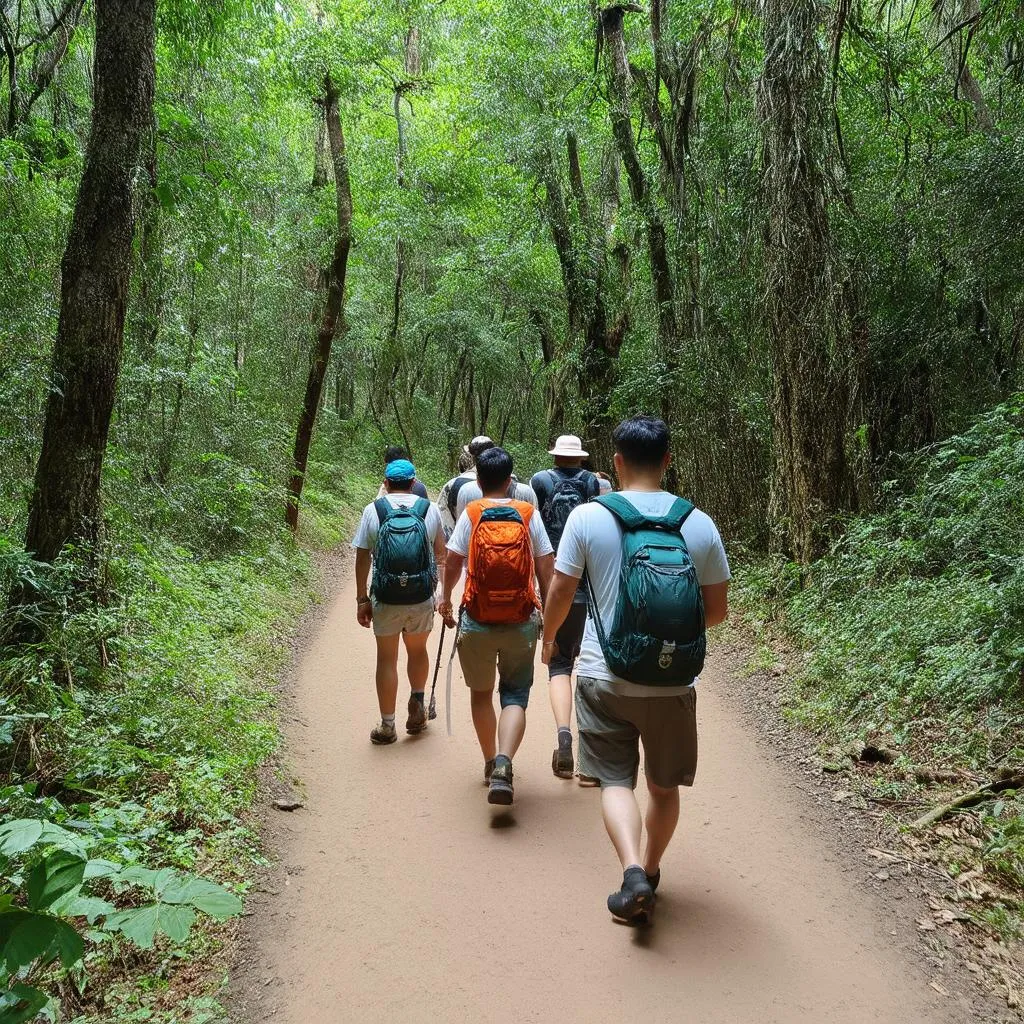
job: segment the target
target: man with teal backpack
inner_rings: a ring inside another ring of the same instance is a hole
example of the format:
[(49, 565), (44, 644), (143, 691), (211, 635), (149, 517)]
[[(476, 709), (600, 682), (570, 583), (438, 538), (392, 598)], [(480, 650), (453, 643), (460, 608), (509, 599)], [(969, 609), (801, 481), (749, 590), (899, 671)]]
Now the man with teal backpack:
[[(545, 606), (544, 637), (554, 638), (569, 610), (580, 579), (586, 574), (589, 590), (589, 612), (577, 669), (576, 715), (579, 734), (579, 771), (600, 780), (604, 822), (624, 871), (621, 887), (607, 898), (608, 909), (616, 920), (630, 924), (649, 923), (654, 908), (662, 859), (679, 817), (679, 787), (693, 784), (697, 761), (696, 680), (704, 664), (706, 627), (721, 623), (727, 617), (729, 568), (719, 533), (711, 519), (688, 502), (661, 489), (661, 481), (671, 459), (669, 428), (659, 419), (639, 415), (620, 423), (613, 433), (615, 469), (623, 489), (577, 507), (568, 517), (558, 550), (554, 577)], [(635, 797), (641, 743), (649, 798), (646, 819), (646, 844), (642, 845), (641, 813)], [(544, 643), (543, 660), (548, 664), (554, 653), (554, 640)]]
[[(411, 491), (416, 480), (415, 467), (406, 459), (395, 459), (386, 466), (384, 483), (386, 494), (365, 507), (352, 547), (356, 550), (357, 619), (362, 627), (373, 627), (377, 646), (376, 685), (382, 723), (371, 731), (371, 742), (382, 745), (396, 742), (395, 714), (397, 698), (399, 645), (403, 638), (407, 653), (410, 688), (406, 729), (409, 734), (421, 733), (427, 726), (424, 694), (429, 668), (427, 641), (433, 624), (438, 566), (445, 558), (444, 537), (437, 507)], [(373, 580), (367, 588), (372, 564)]]

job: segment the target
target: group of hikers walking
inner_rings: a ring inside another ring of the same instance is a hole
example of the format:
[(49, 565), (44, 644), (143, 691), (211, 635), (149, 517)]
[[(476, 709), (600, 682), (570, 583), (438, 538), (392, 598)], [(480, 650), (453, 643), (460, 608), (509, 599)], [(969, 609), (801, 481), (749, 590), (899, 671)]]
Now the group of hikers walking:
[[(410, 688), (406, 733), (422, 733), (434, 711), (425, 702), (429, 665), (427, 644), (436, 613), (456, 635), (455, 647), (470, 695), (472, 719), (483, 758), (483, 778), (490, 804), (511, 805), (514, 799), (513, 760), (524, 737), (538, 641), (549, 676), (549, 695), (557, 732), (551, 763), (554, 776), (601, 788), (602, 819), (624, 870), (621, 885), (606, 901), (613, 918), (629, 924), (649, 924), (655, 907), (661, 859), (679, 820), (679, 787), (693, 784), (697, 762), (696, 683), (704, 662), (707, 629), (727, 618), (729, 566), (719, 533), (709, 516), (660, 486), (671, 459), (669, 429), (661, 419), (639, 415), (620, 422), (612, 434), (617, 492), (606, 475), (587, 470), (588, 453), (576, 435), (560, 436), (550, 451), (553, 467), (534, 474), (528, 486), (515, 478), (512, 456), (487, 436), (475, 437), (463, 450), (460, 471), (431, 503), (404, 449), (388, 448), (381, 494), (365, 508), (355, 537), (357, 618), (361, 625), (373, 628), (377, 645), (376, 684), (381, 720), (370, 733), (373, 744), (395, 743), (399, 645), (406, 646)], [(642, 746), (649, 800), (644, 820), (635, 796)], [(574, 758), (571, 722), (574, 671), (578, 758)], [(452, 602), (465, 570), (465, 583), (458, 610)], [(499, 711), (493, 706), (496, 680)]]

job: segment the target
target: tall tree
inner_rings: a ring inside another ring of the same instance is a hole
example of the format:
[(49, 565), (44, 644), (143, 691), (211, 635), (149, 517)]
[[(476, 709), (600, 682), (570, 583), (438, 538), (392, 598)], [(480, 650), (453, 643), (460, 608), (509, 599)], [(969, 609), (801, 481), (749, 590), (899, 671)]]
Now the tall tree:
[(821, 552), (834, 528), (836, 515), (855, 506), (856, 487), (847, 440), (852, 387), (850, 324), (844, 301), (841, 268), (834, 249), (830, 220), (829, 156), (832, 144), (821, 43), (824, 16), (817, 0), (763, 0), (764, 64), (756, 92), (763, 140), (765, 217), (764, 227), (767, 329), (773, 368), (773, 438), (775, 446), (777, 502), (792, 555), (805, 563)]
[(96, 544), (101, 517), (101, 473), (120, 366), (131, 272), (135, 209), (133, 189), (143, 136), (152, 121), (155, 81), (155, 0), (96, 0), (95, 93), (91, 132), (72, 222), (62, 263), (60, 310), (40, 456), (35, 475), (25, 547), (39, 559), (50, 563), (70, 541)]
[(333, 342), (344, 307), (347, 266), (351, 243), (351, 229), (353, 209), (346, 146), (340, 115), (340, 94), (329, 73), (325, 77), (323, 103), (335, 181), (337, 231), (332, 259), (325, 271), (327, 296), (311, 358), (304, 400), (296, 433), (292, 473), (289, 486), (289, 498), (286, 510), (286, 520), (292, 531), (298, 527), (299, 507), (316, 417), (319, 407)]

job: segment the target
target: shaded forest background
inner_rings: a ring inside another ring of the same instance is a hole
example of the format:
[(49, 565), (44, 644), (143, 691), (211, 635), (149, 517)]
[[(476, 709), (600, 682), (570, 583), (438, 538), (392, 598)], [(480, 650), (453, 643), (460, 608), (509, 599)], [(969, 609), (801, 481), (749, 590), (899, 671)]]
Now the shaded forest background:
[[(928, 752), (987, 773), (1024, 759), (1024, 406), (1020, 397), (1024, 308), (1024, 17), (1014, 0), (918, 2), (655, 0), (650, 3), (298, 0), (148, 0), (149, 24), (115, 38), (118, 0), (0, 0), (0, 590), (10, 597), (0, 678), (0, 800), (3, 816), (79, 822), (93, 854), (208, 871), (244, 886), (232, 865), (257, 842), (240, 821), (276, 735), (269, 710), (275, 627), (309, 599), (307, 546), (335, 544), (375, 486), (385, 445), (406, 444), (429, 486), (440, 487), (468, 437), (487, 432), (511, 449), (522, 474), (540, 468), (550, 436), (574, 430), (610, 469), (610, 425), (638, 410), (662, 414), (674, 428), (674, 484), (716, 518), (740, 572), (742, 598), (757, 623), (781, 623), (809, 655), (791, 696), (793, 709), (832, 739), (883, 732), (916, 762)], [(1008, 892), (1024, 886), (1024, 826), (1012, 803), (984, 833), (1001, 836), (996, 873)], [(132, 52), (142, 83), (155, 64), (155, 91), (97, 87), (127, 80)], [(94, 949), (92, 971), (110, 990), (121, 970)], [(92, 996), (63, 994), (64, 1005), (102, 1015)], [(20, 886), (19, 860), (4, 872), (12, 892)], [(116, 286), (94, 286), (102, 262)]]

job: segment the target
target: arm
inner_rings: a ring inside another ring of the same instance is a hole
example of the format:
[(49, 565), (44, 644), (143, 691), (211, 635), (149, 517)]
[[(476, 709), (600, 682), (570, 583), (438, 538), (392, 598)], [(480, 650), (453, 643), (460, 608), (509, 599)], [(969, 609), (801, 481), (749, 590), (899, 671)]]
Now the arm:
[(535, 558), (535, 569), (539, 585), (542, 607), (546, 606), (554, 568), (554, 553), (549, 553)]
[(725, 621), (728, 615), (728, 593), (729, 581), (701, 587), (704, 604), (706, 626), (710, 628)]
[(443, 529), (438, 527), (433, 543), (435, 561), (438, 569), (439, 578), (443, 584), (445, 567), (447, 558), (447, 552), (446, 541)]
[(368, 595), (367, 585), (371, 564), (371, 552), (367, 549), (357, 547), (356, 552), (355, 574), (357, 605), (357, 620), (361, 626), (368, 628), (372, 621), (372, 604)]
[(558, 630), (564, 622), (572, 605), (580, 580), (555, 569), (544, 604), (544, 612), (543, 633), (551, 638), (542, 645), (542, 662), (547, 665), (556, 646), (555, 638)]
[(466, 557), (449, 549), (447, 551), (443, 578), (442, 599), (437, 609), (448, 628), (455, 628), (456, 622), (453, 612), (452, 601), (452, 593), (456, 584), (461, 576)]

